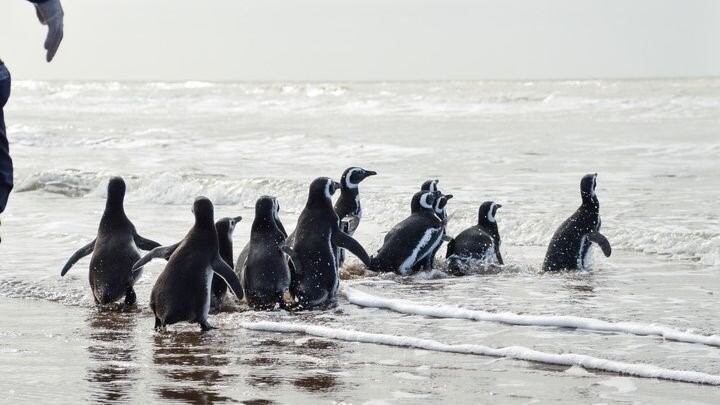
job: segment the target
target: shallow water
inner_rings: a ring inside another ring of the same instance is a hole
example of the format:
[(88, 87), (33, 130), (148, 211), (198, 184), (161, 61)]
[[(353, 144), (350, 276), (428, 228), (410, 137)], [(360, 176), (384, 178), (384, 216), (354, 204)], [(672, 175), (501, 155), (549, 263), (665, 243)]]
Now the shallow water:
[[(409, 198), (425, 178), (438, 177), (441, 189), (456, 195), (449, 205), (451, 235), (474, 223), (479, 202), (490, 199), (504, 204), (498, 215), (506, 268), (499, 273), (455, 278), (440, 272), (407, 278), (385, 275), (352, 280), (353, 287), (379, 296), (405, 299), (425, 305), (458, 305), (464, 308), (541, 315), (575, 315), (606, 320), (657, 323), (704, 334), (720, 334), (717, 306), (720, 301), (720, 216), (716, 208), (720, 194), (720, 79), (682, 81), (260, 84), (16, 82), (7, 118), (17, 171), (16, 193), (3, 217), (0, 274), (0, 393), (12, 402), (160, 400), (198, 402), (222, 401), (433, 403), (440, 401), (505, 403), (566, 402), (714, 403), (720, 395), (720, 388), (615, 375), (611, 373), (471, 355), (444, 353), (242, 329), (241, 322), (261, 320), (311, 323), (345, 329), (499, 347), (519, 345), (550, 353), (577, 353), (619, 361), (720, 375), (720, 348), (624, 334), (423, 317), (355, 306), (343, 298), (337, 310), (309, 313), (253, 313), (240, 307), (210, 318), (219, 329), (201, 336), (195, 326), (179, 325), (166, 334), (155, 334), (147, 304), (152, 283), (162, 269), (160, 261), (148, 265), (137, 287), (140, 308), (135, 314), (95, 310), (87, 284), (87, 258), (61, 279), (58, 272), (70, 254), (93, 238), (104, 203), (104, 189), (109, 175), (123, 175), (129, 183), (126, 210), (142, 235), (169, 244), (181, 238), (192, 222), (189, 206), (196, 195), (208, 195), (216, 204), (216, 216), (244, 215), (234, 237), (237, 254), (248, 237), (255, 199), (263, 193), (279, 196), (284, 224), (291, 230), (306, 198), (308, 182), (319, 175), (338, 177), (346, 166), (359, 165), (380, 172), (360, 186), (365, 216), (356, 235), (370, 253), (378, 249), (383, 233), (409, 213)], [(553, 229), (579, 205), (578, 180), (587, 172), (597, 172), (604, 233), (615, 247), (611, 259), (595, 253), (592, 271), (558, 275), (537, 272)]]

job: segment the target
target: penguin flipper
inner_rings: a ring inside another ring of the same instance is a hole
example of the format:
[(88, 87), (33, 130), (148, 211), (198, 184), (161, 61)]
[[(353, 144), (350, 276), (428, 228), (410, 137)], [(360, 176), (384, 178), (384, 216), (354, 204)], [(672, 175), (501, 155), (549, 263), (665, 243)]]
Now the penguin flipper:
[(154, 248), (140, 259), (134, 264), (132, 270), (133, 272), (137, 271), (141, 268), (146, 264), (155, 258), (163, 258), (167, 261), (175, 250), (176, 250), (180, 243), (178, 243), (171, 245), (163, 247), (156, 247)]
[(287, 244), (283, 244), (278, 248), (290, 258), (291, 262), (291, 269), (294, 271), (291, 271), (291, 278), (294, 273), (302, 273), (301, 264), (296, 252)]
[(352, 253), (361, 260), (366, 267), (370, 267), (370, 258), (364, 248), (355, 239), (339, 230), (339, 227), (332, 235), (332, 242), (337, 246), (346, 249)]
[(137, 247), (143, 250), (149, 251), (153, 249), (161, 246), (159, 243), (141, 236), (136, 232), (133, 235), (134, 240)]
[(77, 251), (70, 257), (65, 265), (61, 271), (61, 276), (64, 276), (77, 261), (93, 252), (96, 241), (94, 238), (91, 242), (81, 248)]
[(611, 246), (608, 240), (605, 236), (600, 233), (596, 231), (589, 234), (588, 236), (588, 240), (599, 245), (602, 250), (605, 257), (610, 257), (612, 251)]
[(225, 281), (225, 282), (239, 300), (243, 299), (244, 295), (242, 287), (239, 279), (230, 266), (217, 254), (211, 264), (213, 272)]
[(341, 221), (343, 225), (343, 232), (349, 235), (353, 235), (359, 225), (360, 221), (360, 217), (356, 215), (351, 216), (347, 216)]

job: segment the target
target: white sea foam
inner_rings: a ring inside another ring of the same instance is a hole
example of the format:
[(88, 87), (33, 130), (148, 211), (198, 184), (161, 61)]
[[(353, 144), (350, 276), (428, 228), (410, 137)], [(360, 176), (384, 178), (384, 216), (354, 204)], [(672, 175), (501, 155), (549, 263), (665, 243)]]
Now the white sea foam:
[(439, 318), (449, 318), (500, 323), (513, 325), (570, 328), (602, 332), (610, 332), (630, 334), (644, 336), (658, 336), (668, 340), (720, 347), (720, 335), (702, 335), (678, 330), (667, 326), (626, 322), (609, 322), (598, 319), (573, 316), (529, 315), (524, 315), (512, 313), (497, 313), (446, 306), (431, 306), (423, 305), (404, 300), (383, 298), (366, 293), (351, 287), (345, 286), (342, 291), (351, 304), (360, 306), (386, 309), (405, 314), (427, 316)]
[(433, 340), (404, 336), (371, 333), (313, 325), (281, 322), (242, 322), (241, 327), (252, 330), (285, 333), (302, 333), (314, 336), (337, 340), (414, 348), (433, 351), (507, 358), (548, 364), (568, 366), (578, 366), (588, 369), (598, 370), (643, 378), (653, 378), (683, 382), (713, 385), (720, 385), (720, 375), (716, 375), (693, 371), (668, 369), (649, 364), (628, 363), (593, 357), (587, 355), (566, 353), (560, 354), (543, 352), (520, 346), (513, 346), (497, 348), (474, 344), (448, 344)]

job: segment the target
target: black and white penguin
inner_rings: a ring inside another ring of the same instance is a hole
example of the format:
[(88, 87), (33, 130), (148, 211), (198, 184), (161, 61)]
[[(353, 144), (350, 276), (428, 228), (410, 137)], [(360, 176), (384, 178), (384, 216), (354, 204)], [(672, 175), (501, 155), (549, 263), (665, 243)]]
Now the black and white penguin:
[[(350, 167), (345, 170), (341, 178), (341, 192), (339, 197), (334, 206), (335, 211), (339, 218), (341, 230), (352, 237), (359, 224), (362, 216), (362, 209), (359, 196), (359, 183), (368, 177), (378, 174), (374, 171), (366, 170), (359, 167)], [(343, 249), (336, 249), (336, 256), (338, 259), (338, 269), (343, 265), (345, 253)]]
[(611, 246), (606, 237), (600, 233), (601, 221), (599, 213), (599, 201), (596, 194), (597, 174), (586, 174), (581, 180), (580, 187), (582, 203), (575, 213), (562, 223), (553, 235), (546, 254), (543, 266), (543, 271), (551, 271), (584, 269), (586, 265), (591, 243), (598, 244), (607, 258), (611, 255)]
[(355, 255), (368, 267), (371, 260), (359, 242), (340, 230), (338, 217), (333, 208), (331, 198), (335, 191), (340, 188), (340, 184), (326, 177), (319, 177), (311, 183), (307, 202), (299, 218), (292, 246), (285, 246), (284, 251), (290, 255), (294, 266), (291, 283), (291, 291), (300, 309), (308, 309), (328, 307), (336, 304), (339, 279), (335, 247), (345, 248)]
[[(222, 259), (232, 268), (233, 266), (233, 244), (232, 237), (235, 226), (242, 220), (241, 216), (231, 218), (227, 217), (222, 218), (215, 223), (218, 238), (219, 248), (219, 253)], [(212, 281), (211, 310), (214, 312), (219, 310), (227, 291), (227, 285), (221, 277), (215, 274)]]
[(478, 213), (478, 221), (477, 225), (467, 228), (450, 241), (447, 248), (446, 258), (450, 272), (454, 274), (462, 274), (464, 270), (472, 261), (503, 265), (504, 263), (500, 252), (501, 240), (498, 229), (496, 217), (497, 211), (503, 205), (490, 201), (486, 201), (480, 205)]
[[(450, 239), (447, 235), (446, 229), (448, 220), (448, 216), (446, 207), (449, 200), (453, 198), (453, 194), (443, 194), (436, 190), (439, 196), (436, 200), (433, 206), (433, 209), (435, 213), (441, 220), (443, 224), (442, 235), (442, 240)], [(442, 241), (435, 249), (435, 250), (428, 255), (421, 261), (415, 264), (412, 271), (417, 271), (421, 269), (424, 269), (428, 271), (433, 269), (435, 257), (442, 244)]]
[[(238, 299), (242, 299), (243, 293), (239, 280), (228, 264), (220, 257), (217, 232), (214, 221), (214, 208), (210, 200), (204, 197), (198, 197), (193, 204), (195, 223), (182, 241), (174, 245), (154, 249), (146, 257), (169, 257), (168, 263), (157, 279), (151, 293), (150, 306), (155, 316), (155, 330), (164, 329), (168, 325), (183, 321), (198, 323), (203, 331), (212, 329), (207, 320), (210, 309), (213, 274), (219, 275), (227, 284)], [(133, 266), (135, 270), (150, 259), (143, 258)]]
[(433, 252), (441, 243), (443, 239), (443, 224), (441, 219), (435, 214), (434, 207), (436, 200), (440, 198), (440, 192), (420, 191), (413, 196), (411, 206), (413, 211), (410, 216), (391, 229), (385, 237), (384, 243), (372, 260), (370, 270), (388, 272), (393, 271), (403, 275), (410, 274), (416, 263), (420, 262)]
[(124, 180), (119, 177), (114, 177), (109, 180), (107, 191), (107, 197), (105, 209), (101, 218), (96, 238), (71, 256), (61, 271), (61, 276), (65, 275), (78, 260), (92, 253), (89, 269), (89, 280), (95, 303), (100, 305), (112, 303), (124, 296), (126, 305), (136, 304), (136, 296), (133, 286), (142, 273), (132, 271), (133, 265), (140, 257), (139, 249), (150, 250), (160, 245), (156, 242), (142, 237), (137, 233), (134, 225), (126, 215), (124, 209), (124, 199), (126, 188)]
[(434, 192), (438, 191), (438, 186), (439, 180), (437, 179), (427, 179), (421, 186), (421, 191), (427, 191)]
[(279, 227), (279, 205), (275, 197), (263, 196), (257, 200), (255, 207), (255, 217), (252, 225), (246, 258), (243, 263), (237, 263), (240, 268), (240, 278), (247, 304), (253, 309), (268, 310), (284, 307), (284, 295), (289, 292), (291, 276), (287, 258), (281, 249), (284, 245), (286, 236), (283, 228)]

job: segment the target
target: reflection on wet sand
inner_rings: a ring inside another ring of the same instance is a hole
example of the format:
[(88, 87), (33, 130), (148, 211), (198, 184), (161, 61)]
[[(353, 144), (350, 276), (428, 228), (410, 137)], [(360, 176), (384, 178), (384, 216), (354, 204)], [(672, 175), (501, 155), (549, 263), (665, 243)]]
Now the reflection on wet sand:
[(249, 358), (239, 360), (239, 363), (249, 368), (247, 383), (261, 389), (275, 388), (285, 382), (289, 382), (296, 388), (306, 392), (326, 393), (337, 390), (341, 384), (333, 373), (334, 366), (325, 363), (336, 361), (339, 350), (338, 344), (332, 341), (317, 339), (303, 339), (298, 341), (289, 339), (284, 340), (274, 339), (263, 339), (255, 344)]
[(193, 330), (192, 332), (176, 332), (164, 334), (154, 334), (154, 345), (153, 362), (158, 368), (159, 373), (167, 378), (169, 384), (165, 386), (156, 388), (155, 391), (161, 398), (176, 402), (180, 401), (193, 403), (238, 402), (231, 398), (220, 394), (219, 387), (230, 385), (233, 375), (224, 373), (220, 368), (228, 366), (230, 362), (225, 349), (227, 343), (211, 334), (201, 334)]
[(293, 384), (297, 387), (304, 390), (312, 392), (329, 392), (334, 390), (338, 384), (337, 378), (330, 374), (315, 373), (315, 374), (298, 378), (293, 381)]
[(88, 370), (86, 379), (90, 383), (92, 395), (92, 402), (107, 402), (123, 400), (128, 400), (133, 387), (133, 383), (137, 378), (137, 371), (135, 365), (136, 350), (135, 345), (132, 341), (136, 324), (136, 314), (113, 311), (97, 311), (93, 310), (88, 320), (90, 328), (90, 344), (87, 348), (92, 363)]

